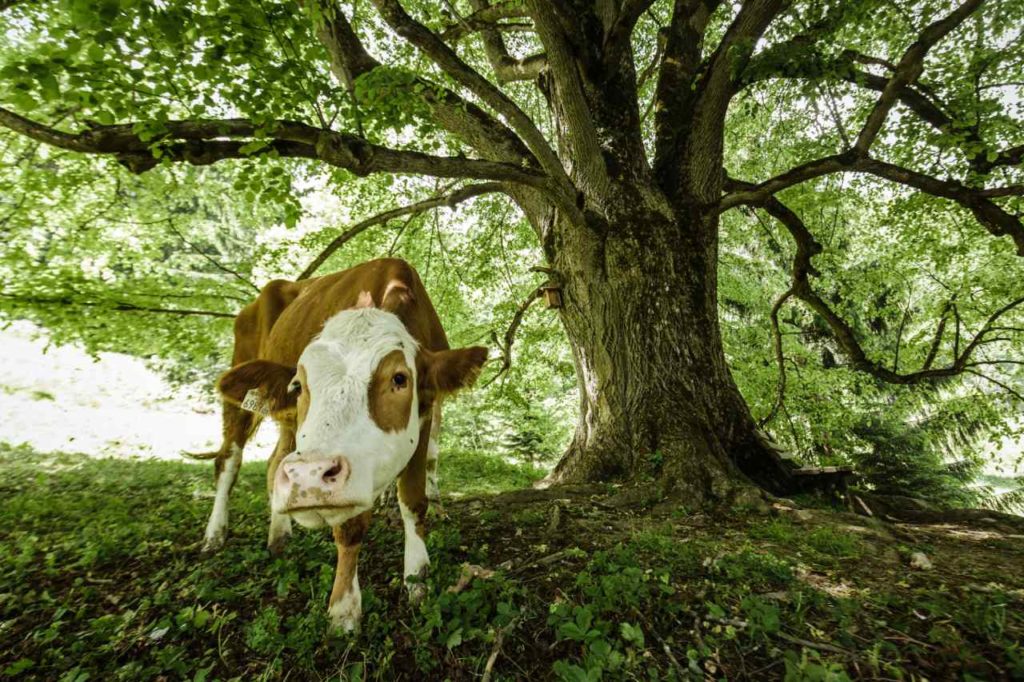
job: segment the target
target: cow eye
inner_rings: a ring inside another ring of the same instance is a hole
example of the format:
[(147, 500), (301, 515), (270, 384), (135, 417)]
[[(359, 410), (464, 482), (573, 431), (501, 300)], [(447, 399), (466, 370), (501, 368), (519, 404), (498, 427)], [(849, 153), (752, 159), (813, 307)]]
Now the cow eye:
[(301, 384), (297, 379), (289, 384), (288, 391), (290, 393), (297, 394), (301, 394), (301, 388), (302, 390)]
[(408, 380), (407, 376), (403, 373), (396, 373), (393, 378), (393, 384), (398, 388), (402, 388), (406, 386)]

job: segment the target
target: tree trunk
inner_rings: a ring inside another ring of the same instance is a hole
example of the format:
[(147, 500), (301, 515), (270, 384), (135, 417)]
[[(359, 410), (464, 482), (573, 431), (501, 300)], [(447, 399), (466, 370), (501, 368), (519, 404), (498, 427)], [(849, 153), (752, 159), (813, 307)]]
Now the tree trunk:
[(717, 315), (717, 220), (693, 209), (680, 221), (676, 212), (637, 191), (608, 202), (600, 217), (588, 211), (586, 225), (556, 223), (548, 254), (562, 279), (564, 308), (560, 311), (575, 358), (581, 403), (578, 425), (571, 445), (552, 475), (559, 482), (626, 480), (652, 483), (659, 495), (701, 503), (717, 504), (752, 498), (753, 482), (776, 493), (785, 487), (786, 472), (778, 458), (765, 447), (727, 366)]

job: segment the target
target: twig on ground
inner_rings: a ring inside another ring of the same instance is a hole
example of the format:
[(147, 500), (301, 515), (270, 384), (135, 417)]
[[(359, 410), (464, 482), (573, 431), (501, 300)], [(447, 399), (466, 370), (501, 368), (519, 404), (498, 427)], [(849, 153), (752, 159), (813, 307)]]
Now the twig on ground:
[(518, 620), (514, 619), (505, 626), (496, 630), (494, 646), (485, 666), (481, 682), (490, 682), (493, 668), (500, 653), (504, 638), (507, 632), (511, 631), (518, 624)]
[(681, 678), (686, 679), (686, 669), (680, 663), (671, 650), (671, 648), (668, 644), (658, 633), (654, 625), (635, 607), (631, 607), (634, 614), (639, 618), (653, 638), (661, 645), (664, 652), (675, 667), (679, 673)]
[(852, 658), (856, 658), (856, 654), (846, 649), (824, 642), (817, 642), (796, 637), (780, 631), (776, 634), (781, 638), (792, 643), (810, 648), (842, 655)]

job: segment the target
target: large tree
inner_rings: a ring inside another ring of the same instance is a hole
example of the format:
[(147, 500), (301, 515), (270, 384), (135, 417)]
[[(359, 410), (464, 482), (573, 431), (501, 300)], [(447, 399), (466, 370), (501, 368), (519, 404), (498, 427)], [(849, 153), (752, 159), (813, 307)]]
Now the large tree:
[[(694, 501), (730, 499), (749, 489), (748, 478), (773, 491), (786, 488), (788, 472), (761, 433), (730, 372), (722, 340), (719, 296), (721, 219), (727, 211), (763, 211), (788, 231), (795, 245), (788, 285), (770, 314), (779, 366), (784, 369), (779, 313), (791, 298), (801, 301), (851, 366), (887, 383), (928, 383), (979, 370), (981, 348), (1004, 337), (1023, 298), (1011, 290), (963, 332), (955, 299), (940, 311), (917, 367), (907, 370), (879, 356), (836, 292), (821, 285), (815, 259), (823, 248), (788, 197), (835, 176), (873, 177), (891, 185), (890, 195), (908, 188), (965, 214), (998, 240), (996, 248), (1024, 255), (1024, 227), (1019, 219), (1024, 139), (1017, 113), (1024, 71), (1020, 0), (910, 3), (675, 0), (557, 0), (437, 2), (386, 0), (358, 3), (213, 0), (159, 4), (97, 0), (1, 2), (13, 47), (2, 71), (0, 125), (37, 142), (78, 153), (111, 156), (135, 174), (174, 163), (205, 165), (235, 159), (304, 159), (334, 168), (333, 181), (376, 173), (425, 175), (458, 181), (453, 190), (402, 210), (409, 214), (491, 193), (506, 195), (529, 221), (565, 305), (558, 311), (575, 359), (581, 405), (575, 437), (553, 474), (561, 481), (594, 481), (653, 473), (661, 492)], [(798, 89), (787, 97), (820, 106), (833, 128), (810, 143), (780, 105), (764, 124), (792, 130), (791, 149), (761, 141), (729, 134), (737, 106), (757, 107), (759, 94), (779, 95), (791, 83)], [(388, 216), (355, 225), (357, 231), (383, 222)]]

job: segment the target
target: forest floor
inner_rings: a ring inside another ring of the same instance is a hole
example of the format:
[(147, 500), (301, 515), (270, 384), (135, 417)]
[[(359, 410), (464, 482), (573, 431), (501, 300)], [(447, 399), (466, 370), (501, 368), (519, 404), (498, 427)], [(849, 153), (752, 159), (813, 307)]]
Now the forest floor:
[[(244, 466), (232, 499), (231, 537), (216, 557), (200, 557), (199, 542), (211, 502), (211, 468), (176, 462), (101, 460), (0, 447), (0, 678), (79, 681), (88, 680), (568, 679), (744, 679), (829, 680), (862, 679), (1024, 679), (1024, 518), (977, 514), (969, 524), (936, 518), (917, 524), (886, 522), (829, 509), (774, 505), (770, 510), (732, 510), (711, 514), (657, 502), (642, 510), (619, 508), (612, 487), (479, 493), (481, 482), (521, 486), (531, 473), (478, 457), (448, 460), (447, 489), (475, 496), (446, 500), (446, 516), (434, 518), (428, 542), (433, 566), (424, 603), (410, 607), (401, 584), (402, 536), (397, 514), (378, 514), (363, 550), (360, 568), (364, 613), (361, 632), (353, 637), (328, 634), (326, 602), (334, 572), (334, 550), (328, 533), (298, 530), (281, 558), (270, 558), (265, 549), (266, 520), (263, 463)], [(458, 585), (467, 564), (480, 575)]]

